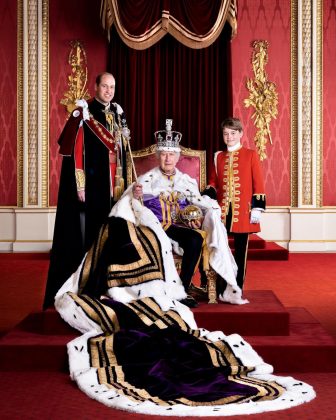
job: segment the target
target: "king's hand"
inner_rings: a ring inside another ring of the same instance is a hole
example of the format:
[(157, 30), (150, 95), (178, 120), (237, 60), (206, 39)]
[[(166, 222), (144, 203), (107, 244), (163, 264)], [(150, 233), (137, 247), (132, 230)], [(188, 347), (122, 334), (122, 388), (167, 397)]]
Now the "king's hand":
[(136, 199), (141, 200), (143, 196), (143, 189), (141, 184), (135, 183), (134, 184), (132, 188), (133, 197)]

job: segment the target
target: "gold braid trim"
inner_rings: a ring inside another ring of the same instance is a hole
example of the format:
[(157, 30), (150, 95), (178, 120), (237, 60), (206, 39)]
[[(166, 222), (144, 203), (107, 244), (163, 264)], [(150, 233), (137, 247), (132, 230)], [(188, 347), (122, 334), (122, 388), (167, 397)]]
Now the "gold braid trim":
[(77, 169), (75, 170), (75, 174), (77, 189), (79, 191), (83, 191), (85, 188), (85, 174), (83, 170), (81, 169)]
[(265, 201), (266, 194), (253, 194), (254, 198), (255, 196), (257, 200), (260, 200)]

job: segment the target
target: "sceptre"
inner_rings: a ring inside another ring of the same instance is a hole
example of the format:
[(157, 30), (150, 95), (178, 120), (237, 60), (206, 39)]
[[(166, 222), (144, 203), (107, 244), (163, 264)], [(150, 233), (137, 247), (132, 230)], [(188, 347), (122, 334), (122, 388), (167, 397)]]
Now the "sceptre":
[[(122, 120), (123, 130), (122, 128), (122, 133), (127, 142), (127, 146), (130, 156), (132, 168), (133, 173), (136, 184), (138, 179), (135, 167), (134, 161), (130, 144), (130, 131), (126, 124), (126, 120)], [(143, 202), (142, 197), (140, 200), (143, 205)]]

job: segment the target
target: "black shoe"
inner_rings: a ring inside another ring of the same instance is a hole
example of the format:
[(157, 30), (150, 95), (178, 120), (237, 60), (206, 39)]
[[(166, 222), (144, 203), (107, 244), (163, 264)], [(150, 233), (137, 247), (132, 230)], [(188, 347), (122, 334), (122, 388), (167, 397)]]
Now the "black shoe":
[(192, 296), (188, 295), (187, 297), (179, 301), (183, 304), (189, 307), (190, 308), (194, 308), (198, 306), (198, 304), (197, 302)]
[(201, 287), (196, 286), (193, 284), (191, 284), (188, 291), (192, 297), (196, 298), (198, 300), (206, 300), (208, 297), (207, 287), (205, 286), (206, 287), (199, 286)]

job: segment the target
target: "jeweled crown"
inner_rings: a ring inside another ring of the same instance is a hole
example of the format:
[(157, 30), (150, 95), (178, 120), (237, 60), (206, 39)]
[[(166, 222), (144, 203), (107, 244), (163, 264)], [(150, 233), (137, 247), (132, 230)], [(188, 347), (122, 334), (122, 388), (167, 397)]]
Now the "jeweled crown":
[(180, 152), (180, 143), (182, 136), (181, 132), (176, 131), (172, 130), (173, 119), (166, 119), (166, 130), (160, 130), (155, 132), (154, 134), (157, 145), (157, 151), (173, 151)]

